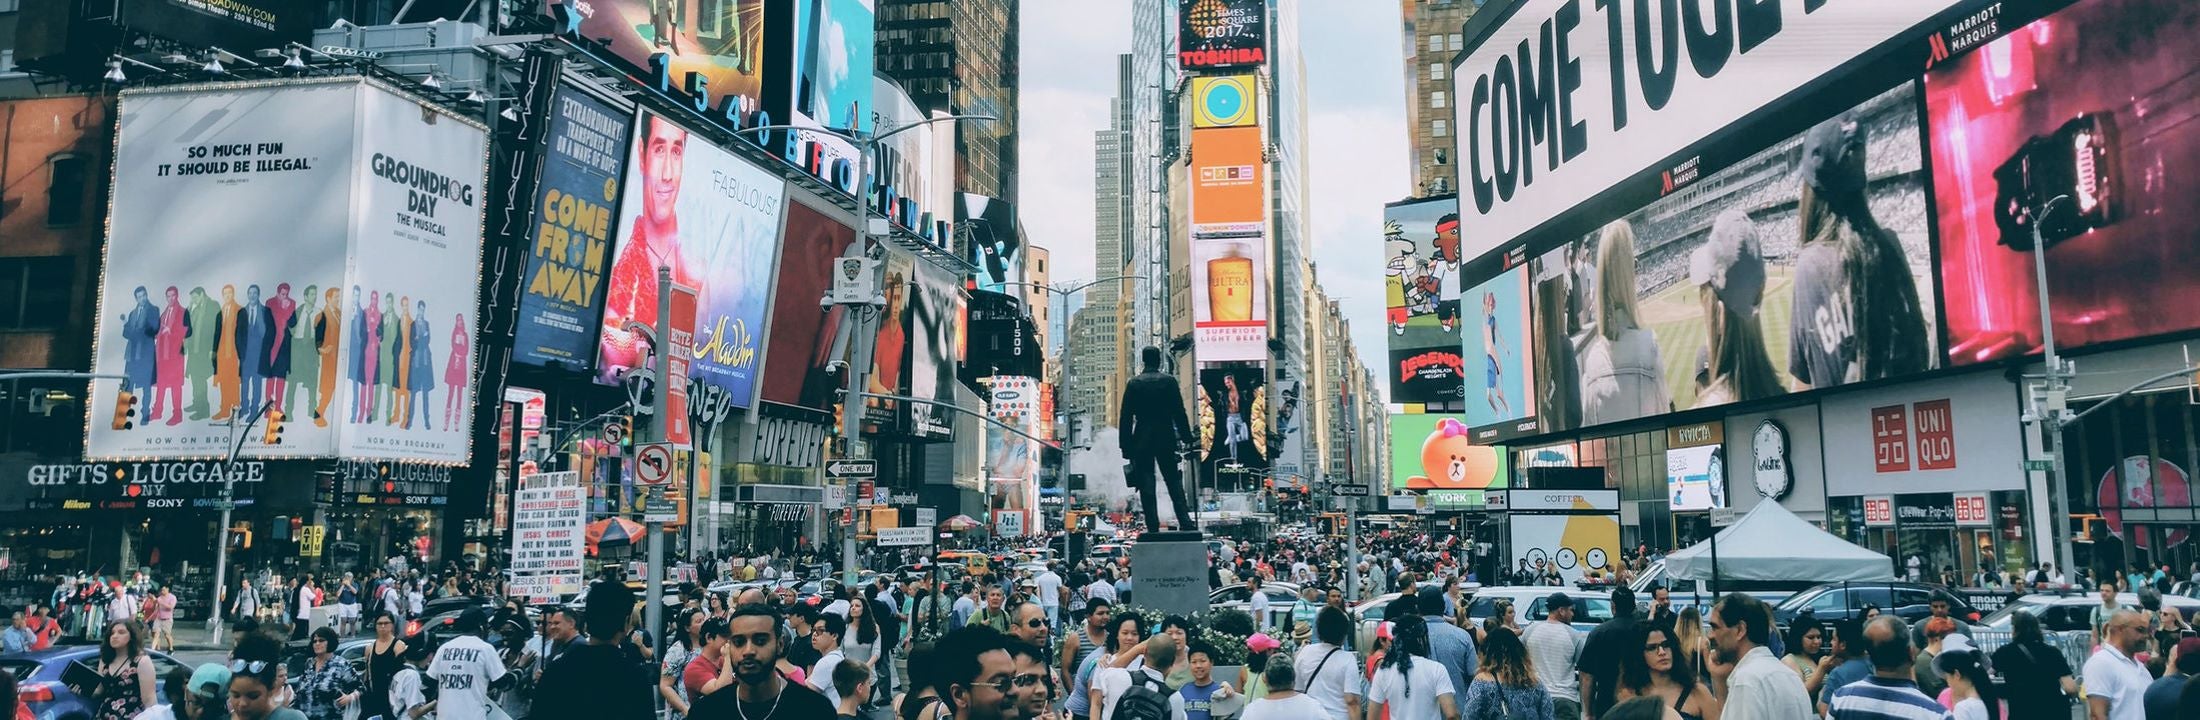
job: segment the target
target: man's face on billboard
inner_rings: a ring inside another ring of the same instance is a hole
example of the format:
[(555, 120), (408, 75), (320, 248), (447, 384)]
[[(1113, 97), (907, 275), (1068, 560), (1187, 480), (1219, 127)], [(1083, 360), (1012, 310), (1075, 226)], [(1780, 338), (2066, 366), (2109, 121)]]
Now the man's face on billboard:
[(674, 218), (684, 164), (684, 150), (688, 135), (687, 131), (660, 117), (651, 117), (643, 156), (645, 189), (644, 198), (645, 212), (650, 221), (657, 223), (670, 223)]

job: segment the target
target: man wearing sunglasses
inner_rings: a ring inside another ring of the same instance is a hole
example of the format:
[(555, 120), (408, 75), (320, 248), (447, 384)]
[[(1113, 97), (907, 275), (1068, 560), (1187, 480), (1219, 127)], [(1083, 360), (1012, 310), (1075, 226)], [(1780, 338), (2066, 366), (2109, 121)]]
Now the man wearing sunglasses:
[(736, 682), (731, 691), (721, 690), (701, 696), (690, 708), (688, 720), (792, 720), (835, 717), (835, 707), (823, 695), (783, 677), (775, 668), (785, 649), (780, 642), (781, 618), (777, 611), (763, 604), (745, 604), (735, 608), (727, 622), (728, 637), (720, 653), (731, 657), (732, 672)]
[(1008, 634), (1018, 640), (1044, 649), (1050, 636), (1047, 614), (1039, 603), (1028, 601), (1018, 603), (1009, 609), (1010, 620)]
[(935, 679), (935, 686), (953, 711), (954, 720), (1021, 720), (1015, 701), (1016, 665), (1005, 645), (1009, 639), (988, 627), (974, 626), (951, 631), (937, 644), (934, 654), (939, 674)]
[[(1008, 692), (1021, 720), (1041, 720), (1049, 715), (1053, 684), (1050, 680), (1042, 646), (1023, 640), (1007, 642), (1007, 649), (1014, 663), (1014, 674)], [(1028, 603), (1021, 607), (1040, 607), (1035, 603)], [(1044, 624), (1044, 615), (1039, 618)]]

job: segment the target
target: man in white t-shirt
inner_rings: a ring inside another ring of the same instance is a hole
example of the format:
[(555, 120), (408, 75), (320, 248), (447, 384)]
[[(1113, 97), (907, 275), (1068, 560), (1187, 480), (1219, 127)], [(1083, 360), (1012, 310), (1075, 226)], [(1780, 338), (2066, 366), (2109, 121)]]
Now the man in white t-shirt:
[(1066, 594), (1064, 590), (1062, 577), (1055, 572), (1054, 565), (1051, 561), (1036, 579), (1038, 602), (1043, 607), (1050, 628), (1058, 628), (1060, 624), (1060, 617), (1063, 598)]
[(1166, 634), (1159, 634), (1145, 641), (1143, 655), (1124, 668), (1104, 668), (1095, 672), (1092, 683), (1102, 694), (1102, 708), (1093, 720), (1111, 720), (1115, 715), (1119, 703), (1134, 685), (1142, 685), (1157, 692), (1161, 702), (1170, 706), (1175, 720), (1186, 720), (1183, 709), (1170, 703), (1170, 694), (1164, 673), (1153, 668), (1173, 667), (1180, 651), (1173, 638)]
[(845, 658), (841, 645), (841, 640), (846, 631), (846, 624), (842, 616), (821, 613), (813, 624), (810, 638), (814, 648), (822, 654), (816, 664), (808, 670), (807, 683), (811, 688), (824, 695), (833, 706), (837, 707), (841, 700), (833, 681), (834, 671)]
[(1115, 588), (1110, 579), (1110, 571), (1104, 567), (1097, 570), (1093, 582), (1086, 587), (1088, 597), (1105, 599), (1112, 604), (1119, 603), (1119, 598)]
[(2145, 646), (2150, 636), (2147, 619), (2138, 610), (2112, 610), (2103, 624), (2104, 630), (2099, 648), (2084, 664), (2082, 682), (2090, 717), (2111, 720), (2145, 720), (2144, 695), (2153, 678), (2147, 668), (2132, 657)]
[(1576, 670), (1584, 641), (1571, 625), (1574, 615), (1574, 600), (1563, 592), (1550, 594), (1545, 603), (1546, 619), (1529, 624), (1523, 631), (1522, 638), (1532, 665), (1546, 692), (1552, 699), (1557, 718), (1568, 718), (1581, 716), (1581, 690)]
[(1246, 585), (1250, 591), (1249, 610), (1258, 628), (1269, 628), (1269, 618), (1270, 602), (1262, 588), (1262, 579), (1255, 573), (1247, 576)]
[(1360, 717), (1365, 682), (1362, 663), (1349, 646), (1354, 627), (1348, 616), (1336, 610), (1318, 614), (1313, 624), (1315, 642), (1302, 647), (1291, 660), (1297, 675), (1297, 687), (1320, 704), (1331, 718)]
[(436, 714), (440, 720), (487, 720), (490, 716), (491, 692), (510, 686), (516, 676), (508, 674), (497, 652), (485, 639), (489, 614), (485, 609), (472, 608), (463, 612), (454, 623), (454, 629), (464, 633), (438, 647), (427, 673), (433, 678), (439, 691), (436, 701)]

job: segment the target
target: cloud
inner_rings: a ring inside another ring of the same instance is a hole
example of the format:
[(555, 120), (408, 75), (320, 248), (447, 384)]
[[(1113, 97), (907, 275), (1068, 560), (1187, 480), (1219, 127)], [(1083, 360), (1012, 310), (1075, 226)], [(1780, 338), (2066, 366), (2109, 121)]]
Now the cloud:
[(1332, 298), (1336, 298), (1351, 326), (1352, 338), (1364, 364), (1382, 378), (1387, 360), (1383, 323), (1385, 294), (1382, 253), (1369, 251), (1378, 246), (1383, 204), (1406, 197), (1410, 183), (1403, 118), (1380, 107), (1317, 111), (1309, 117), (1309, 136), (1320, 138), (1351, 138), (1350, 142), (1315, 142), (1309, 160), (1313, 254), (1321, 283)]
[(1094, 133), (1109, 126), (1108, 106), (1117, 86), (1117, 55), (1130, 51), (1130, 2), (1084, 3), (1044, 2), (1023, 4), (1020, 19), (1020, 78), (1022, 82), (1018, 116), (1020, 218), (1031, 241), (1051, 251), (1054, 280), (1093, 278), (1095, 211), (1093, 168)]

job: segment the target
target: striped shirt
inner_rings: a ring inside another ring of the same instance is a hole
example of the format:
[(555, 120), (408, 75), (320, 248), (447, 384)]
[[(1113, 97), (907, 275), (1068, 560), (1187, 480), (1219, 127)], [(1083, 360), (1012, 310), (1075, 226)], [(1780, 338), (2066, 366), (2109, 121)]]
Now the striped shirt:
[(1875, 675), (1841, 688), (1833, 694), (1829, 713), (1831, 720), (1950, 720), (1950, 713), (1935, 700), (1923, 694), (1912, 680), (1904, 679), (1889, 679)]

